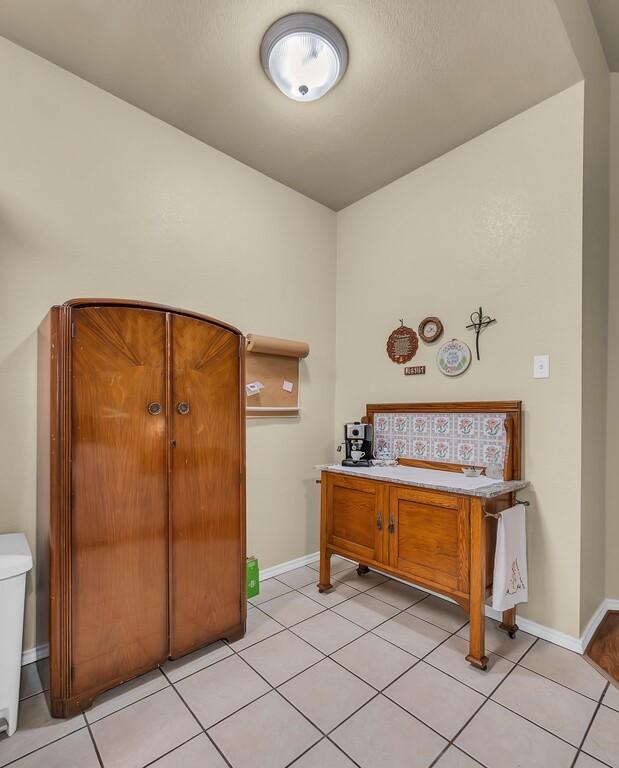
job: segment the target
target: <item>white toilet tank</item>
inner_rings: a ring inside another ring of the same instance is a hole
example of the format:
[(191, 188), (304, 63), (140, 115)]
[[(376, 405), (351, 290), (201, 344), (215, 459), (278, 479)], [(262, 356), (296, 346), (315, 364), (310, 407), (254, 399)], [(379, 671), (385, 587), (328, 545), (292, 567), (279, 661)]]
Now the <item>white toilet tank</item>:
[(32, 557), (25, 534), (0, 534), (0, 621), (2, 628), (0, 635), (0, 730), (8, 730), (9, 737), (15, 732), (17, 724), (21, 663), (26, 574), (32, 567)]

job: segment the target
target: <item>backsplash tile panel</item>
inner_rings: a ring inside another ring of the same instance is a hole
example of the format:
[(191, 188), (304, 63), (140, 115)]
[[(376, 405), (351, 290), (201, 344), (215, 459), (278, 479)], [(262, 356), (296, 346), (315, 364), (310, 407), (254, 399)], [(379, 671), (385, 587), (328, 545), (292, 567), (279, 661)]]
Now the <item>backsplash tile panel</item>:
[(374, 453), (377, 458), (408, 458), (466, 465), (486, 466), (491, 463), (504, 464), (507, 437), (504, 425), (506, 414), (484, 413), (414, 413), (377, 413), (374, 417)]

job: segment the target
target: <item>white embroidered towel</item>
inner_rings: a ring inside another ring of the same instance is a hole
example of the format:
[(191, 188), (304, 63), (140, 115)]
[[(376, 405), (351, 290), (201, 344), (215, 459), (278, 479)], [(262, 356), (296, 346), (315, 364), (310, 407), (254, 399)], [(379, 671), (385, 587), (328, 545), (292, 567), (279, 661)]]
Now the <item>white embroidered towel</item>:
[(528, 584), (526, 538), (526, 523), (525, 508), (521, 503), (501, 512), (498, 522), (494, 568), (492, 606), (495, 610), (503, 611), (528, 600)]

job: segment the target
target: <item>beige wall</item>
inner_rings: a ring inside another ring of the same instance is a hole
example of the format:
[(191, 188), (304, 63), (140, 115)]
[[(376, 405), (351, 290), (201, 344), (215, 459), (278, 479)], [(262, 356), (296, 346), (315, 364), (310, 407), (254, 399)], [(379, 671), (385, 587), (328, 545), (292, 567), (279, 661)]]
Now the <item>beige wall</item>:
[[(248, 546), (265, 567), (317, 550), (319, 501), (313, 465), (328, 458), (332, 447), (334, 376), (334, 339), (335, 215), (329, 210), (0, 38), (0, 169), (0, 486), (0, 531), (25, 530), (34, 545), (35, 507), (35, 440), (36, 328), (50, 305), (78, 296), (134, 297), (194, 309), (237, 325), (244, 331), (307, 340), (313, 350), (303, 366), (301, 419), (252, 422), (248, 424)], [(24, 648), (34, 645), (32, 580), (30, 580)]]
[[(335, 438), (341, 440), (341, 423), (362, 415), (366, 402), (523, 399), (525, 412), (525, 476), (531, 481), (529, 523), (530, 603), (521, 610), (524, 616), (572, 635), (579, 635), (581, 336), (581, 256), (583, 125), (583, 87), (580, 83), (447, 154), (338, 213), (337, 313)], [(473, 335), (465, 329), (470, 313), (480, 305), (499, 321), (481, 336), (481, 362), (474, 361), (466, 374), (453, 380), (442, 376), (434, 364), (437, 347), (423, 344), (413, 362), (427, 365), (426, 376), (404, 377), (402, 368), (388, 361), (384, 342), (401, 317), (413, 328), (426, 315), (438, 315), (446, 325), (445, 338), (458, 337), (473, 345)], [(551, 378), (543, 380), (532, 379), (533, 354), (550, 353)]]
[(619, 416), (619, 215), (619, 73), (610, 73), (611, 109), (610, 134), (610, 287), (608, 349), (608, 420), (607, 443), (606, 526), (606, 596), (615, 599), (619, 599)]
[(582, 269), (582, 431), (581, 546), (580, 574), (580, 632), (584, 630), (605, 596), (605, 481), (608, 283), (609, 225), (608, 215), (609, 173), (609, 73), (602, 47), (588, 4), (579, 0), (555, 0), (561, 17), (584, 78), (583, 225)]

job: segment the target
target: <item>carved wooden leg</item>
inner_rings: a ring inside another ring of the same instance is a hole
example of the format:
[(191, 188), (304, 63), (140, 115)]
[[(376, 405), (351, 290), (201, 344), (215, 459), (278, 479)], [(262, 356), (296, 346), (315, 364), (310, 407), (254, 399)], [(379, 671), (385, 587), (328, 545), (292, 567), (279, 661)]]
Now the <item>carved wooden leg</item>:
[(499, 625), (499, 629), (506, 631), (511, 638), (514, 638), (519, 628), (516, 622), (516, 607), (503, 611), (502, 616), (502, 621)]
[(359, 562), (357, 570), (357, 574), (360, 576), (365, 575), (370, 572), (370, 571), (369, 567), (360, 563)]
[(485, 655), (485, 615), (484, 611), (485, 599), (486, 577), (486, 524), (482, 500), (474, 497), (471, 501), (470, 518), (470, 632), (469, 653), (466, 658), (472, 665), (483, 670), (487, 669), (488, 659)]
[(326, 473), (323, 472), (321, 483), (321, 524), (320, 547), (320, 579), (318, 587), (320, 593), (328, 591), (333, 588), (330, 582), (331, 570), (330, 564), (331, 558), (331, 553), (327, 548), (327, 520), (328, 516), (327, 501), (327, 488)]

